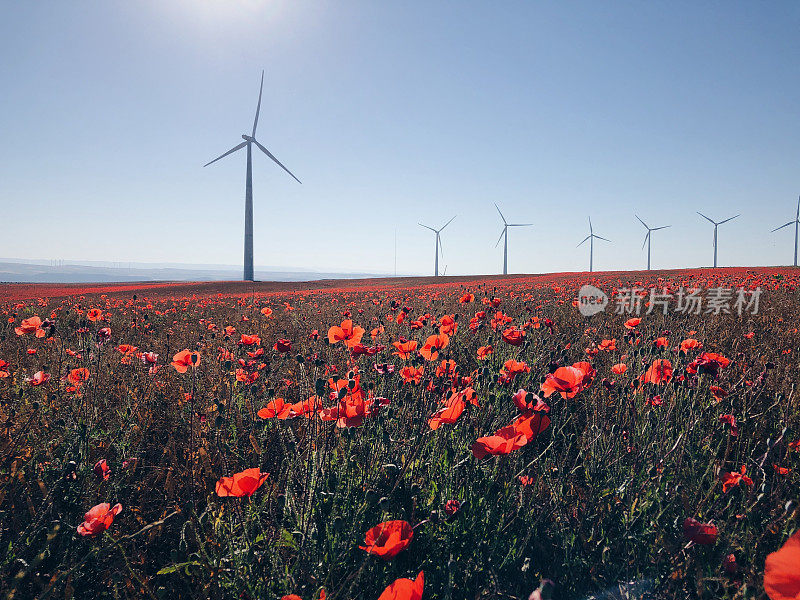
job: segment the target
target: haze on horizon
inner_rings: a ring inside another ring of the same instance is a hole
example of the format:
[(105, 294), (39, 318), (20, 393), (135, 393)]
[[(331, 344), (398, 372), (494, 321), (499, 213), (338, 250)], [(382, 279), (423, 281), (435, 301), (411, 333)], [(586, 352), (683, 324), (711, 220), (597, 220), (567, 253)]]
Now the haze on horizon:
[(214, 0), (126, 3), (81, 0), (73, 3), (5, 3), (0, 10), (0, 133), (0, 209), (4, 218), (0, 257), (199, 264), (242, 264), (245, 158), (240, 152), (204, 169), (202, 165), (238, 143), (252, 126), (261, 69), (266, 72), (258, 139), (304, 182), (300, 186), (260, 153), (253, 156), (255, 264), (328, 272), (394, 272), (396, 235), (398, 273), (428, 275), (433, 271), (434, 236), (417, 222), (438, 228), (454, 214), (459, 216), (441, 235), (448, 276), (502, 271), (501, 221), (492, 203), (496, 202), (510, 221), (535, 224), (509, 233), (509, 273), (575, 271), (588, 268), (588, 248), (575, 245), (587, 235), (589, 215), (597, 233), (613, 241), (594, 245), (595, 270), (644, 269), (643, 229), (634, 212), (651, 226), (672, 225), (652, 235), (653, 269), (711, 265), (713, 228), (695, 212), (720, 220), (741, 212), (741, 217), (720, 227), (719, 264), (745, 266), (791, 264), (793, 230), (769, 231), (793, 218), (800, 190), (800, 124), (797, 108), (800, 86), (800, 3), (540, 3), (417, 2), (394, 4), (362, 1)]

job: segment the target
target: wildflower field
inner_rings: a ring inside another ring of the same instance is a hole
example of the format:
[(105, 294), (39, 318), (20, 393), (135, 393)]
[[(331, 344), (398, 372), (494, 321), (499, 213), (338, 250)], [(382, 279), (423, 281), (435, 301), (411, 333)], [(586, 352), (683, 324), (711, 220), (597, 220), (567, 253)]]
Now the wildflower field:
[[(800, 598), (800, 534), (800, 446), (798, 269), (758, 268), (469, 278), (399, 279), (309, 284), (225, 283), (105, 286), (0, 286), (0, 594), (9, 599), (32, 598), (452, 599), (641, 598)], [(713, 289), (760, 290), (759, 306), (746, 306), (709, 304)], [(588, 317), (579, 312), (578, 290), (592, 283), (611, 299), (605, 310)], [(697, 287), (705, 304), (696, 311), (651, 300)], [(636, 305), (616, 306), (613, 299), (628, 289)]]

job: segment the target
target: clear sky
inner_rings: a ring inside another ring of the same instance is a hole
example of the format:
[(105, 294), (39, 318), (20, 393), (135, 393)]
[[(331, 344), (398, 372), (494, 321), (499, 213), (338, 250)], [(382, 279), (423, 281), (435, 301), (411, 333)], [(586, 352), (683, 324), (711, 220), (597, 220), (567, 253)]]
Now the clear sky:
[(261, 69), (267, 72), (257, 138), (304, 182), (300, 186), (262, 154), (254, 155), (255, 265), (393, 273), (396, 230), (398, 272), (427, 275), (433, 268), (434, 235), (416, 222), (439, 226), (456, 213), (458, 217), (442, 234), (446, 274), (496, 273), (502, 266), (501, 222), (492, 204), (497, 201), (510, 220), (535, 225), (510, 232), (509, 269), (513, 273), (588, 269), (588, 247), (574, 247), (587, 233), (590, 214), (597, 232), (614, 242), (595, 244), (596, 269), (644, 268), (643, 231), (633, 212), (653, 226), (673, 225), (653, 235), (653, 267), (706, 266), (712, 259), (712, 227), (695, 213), (697, 209), (718, 220), (740, 213), (742, 217), (720, 227), (720, 265), (772, 265), (792, 262), (793, 227), (771, 234), (769, 230), (794, 218), (800, 187), (800, 2), (549, 2), (222, 0), (0, 2), (0, 257), (237, 264), (242, 262), (245, 155), (242, 151), (204, 169), (202, 165), (240, 142), (252, 126)]

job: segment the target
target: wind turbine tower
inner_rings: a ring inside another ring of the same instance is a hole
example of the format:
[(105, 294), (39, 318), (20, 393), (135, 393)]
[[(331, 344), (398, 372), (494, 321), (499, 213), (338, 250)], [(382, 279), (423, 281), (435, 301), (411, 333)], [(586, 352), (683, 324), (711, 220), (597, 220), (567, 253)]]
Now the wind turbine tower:
[(441, 252), (443, 258), (443, 252), (441, 248), (441, 242), (440, 235), (441, 231), (445, 228), (455, 219), (457, 215), (450, 219), (447, 223), (440, 228), (438, 230), (423, 224), (419, 223), (419, 225), (432, 231), (436, 234), (435, 237), (435, 276), (439, 276), (439, 257)]
[(650, 270), (651, 266), (651, 232), (670, 227), (670, 225), (653, 228), (650, 228), (642, 219), (635, 215), (641, 224), (647, 229), (647, 233), (644, 239), (642, 249), (646, 243), (647, 245), (647, 270)]
[(610, 242), (610, 240), (598, 235), (593, 233), (593, 229), (590, 217), (589, 220), (590, 234), (579, 243), (576, 247), (578, 247), (584, 243), (588, 240), (590, 243), (590, 267), (589, 272), (593, 272), (593, 242), (595, 238)]
[(795, 267), (798, 266), (798, 227), (800, 224), (800, 198), (799, 196), (795, 220), (789, 222), (783, 225), (772, 230), (774, 232), (793, 224), (795, 225), (795, 231), (794, 254), (794, 260), (793, 264)]
[(699, 215), (710, 222), (714, 225), (714, 233), (713, 240), (714, 254), (713, 265), (715, 269), (717, 266), (717, 252), (718, 232), (717, 230), (718, 226), (734, 219), (741, 215), (739, 214), (719, 222), (716, 222), (711, 219), (698, 211)]
[(302, 182), (292, 173), (271, 153), (255, 139), (263, 90), (264, 73), (262, 70), (261, 82), (256, 112), (251, 135), (244, 134), (241, 136), (244, 141), (205, 165), (207, 166), (241, 149), (246, 147), (247, 151), (246, 176), (245, 203), (244, 257), (243, 280), (248, 281), (254, 281), (253, 252), (253, 210), (252, 187), (252, 146), (253, 144), (298, 182)]
[(503, 276), (508, 274), (507, 264), (508, 258), (508, 227), (522, 227), (533, 226), (529, 223), (525, 224), (509, 224), (495, 202), (495, 206), (503, 221), (503, 229), (495, 245), (496, 248), (502, 238), (504, 241), (503, 264)]

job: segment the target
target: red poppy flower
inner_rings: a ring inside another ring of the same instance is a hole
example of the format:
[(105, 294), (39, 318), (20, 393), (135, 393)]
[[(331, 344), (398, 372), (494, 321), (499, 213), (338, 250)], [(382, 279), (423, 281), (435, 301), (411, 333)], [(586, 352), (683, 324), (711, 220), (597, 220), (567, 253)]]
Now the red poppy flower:
[(250, 335), (242, 334), (238, 343), (238, 345), (250, 346), (255, 345), (261, 345), (261, 338), (256, 335)]
[(118, 503), (112, 508), (109, 503), (101, 503), (91, 508), (84, 516), (84, 522), (77, 527), (78, 534), (85, 536), (91, 536), (101, 533), (106, 530), (112, 525), (115, 516), (119, 514), (122, 510), (122, 505)]
[(640, 376), (640, 382), (645, 383), (660, 384), (669, 382), (671, 380), (673, 373), (673, 368), (671, 362), (665, 359), (656, 359), (643, 375)]
[(686, 539), (701, 545), (712, 545), (716, 542), (718, 535), (718, 530), (716, 526), (710, 523), (704, 524), (693, 518), (689, 517), (683, 523), (683, 534)]
[(505, 362), (503, 367), (500, 372), (499, 382), (504, 384), (512, 382), (519, 375), (523, 373), (530, 373), (530, 367), (523, 361), (518, 361), (511, 359)]
[(687, 338), (680, 343), (680, 351), (685, 353), (692, 349), (698, 349), (702, 347), (702, 344), (697, 340), (693, 338)]
[(37, 386), (41, 385), (45, 383), (50, 380), (50, 375), (41, 371), (37, 371), (33, 376), (26, 379), (26, 383), (32, 386)]
[(730, 360), (722, 355), (714, 353), (703, 352), (690, 364), (686, 367), (686, 371), (691, 374), (700, 373), (706, 373), (716, 377), (720, 369), (729, 366)]
[(273, 349), (281, 353), (285, 353), (291, 351), (292, 347), (291, 346), (291, 341), (287, 339), (278, 339), (274, 345), (273, 344)]
[(479, 360), (483, 360), (489, 357), (494, 351), (491, 345), (483, 346), (478, 348), (477, 353), (477, 357)]
[(719, 420), (722, 423), (727, 423), (730, 427), (730, 435), (734, 437), (738, 436), (738, 429), (736, 421), (734, 416), (730, 414), (726, 414), (724, 415), (720, 415)]
[(441, 424), (452, 424), (456, 422), (465, 408), (466, 404), (463, 399), (461, 394), (454, 394), (445, 402), (445, 407), (439, 410), (430, 417), (428, 422), (431, 429), (434, 430), (438, 429)]
[(475, 298), (474, 294), (470, 293), (465, 293), (464, 295), (460, 297), (459, 302), (460, 303), (464, 304), (465, 303), (469, 303), (474, 302)]
[(418, 342), (411, 340), (413, 341), (399, 341), (393, 342), (393, 346), (397, 349), (397, 352), (393, 353), (403, 359), (407, 359), (411, 357), (411, 353), (415, 351), (418, 346)]
[(524, 434), (518, 431), (512, 424), (497, 431), (495, 435), (478, 438), (471, 446), (471, 450), (473, 454), (477, 459), (481, 459), (489, 455), (501, 455), (509, 453), (524, 446), (528, 441)]
[(601, 342), (598, 348), (603, 351), (609, 351), (609, 352), (617, 350), (616, 343), (616, 339), (605, 339), (601, 341)]
[(512, 400), (519, 410), (526, 414), (531, 411), (548, 413), (551, 409), (537, 394), (529, 393), (525, 389), (520, 389), (512, 396)]
[(793, 534), (779, 550), (768, 555), (765, 562), (764, 585), (765, 590), (771, 600), (797, 600), (800, 596), (800, 530)]
[(515, 327), (511, 327), (503, 331), (502, 335), (502, 339), (506, 342), (513, 346), (520, 346), (523, 344), (525, 336), (525, 332)]
[(267, 317), (271, 316), (273, 312), (271, 308), (267, 307), (263, 307), (260, 312), (263, 316)]
[(95, 322), (101, 319), (103, 314), (102, 310), (97, 308), (93, 308), (88, 310), (86, 314), (89, 321)]
[(567, 367), (560, 367), (553, 373), (549, 374), (541, 386), (541, 390), (546, 398), (558, 391), (564, 399), (574, 398), (573, 397), (588, 387), (593, 379), (596, 372), (589, 362), (579, 362)]
[(425, 359), (430, 361), (438, 359), (438, 350), (441, 350), (449, 344), (449, 337), (445, 334), (439, 334), (428, 337), (423, 347), (420, 351), (420, 353)]
[(45, 337), (46, 333), (42, 327), (41, 329), (42, 321), (37, 315), (26, 319), (23, 319), (20, 326), (15, 328), (15, 333), (19, 336), (30, 334), (34, 334), (38, 338)]
[(641, 322), (641, 318), (631, 318), (626, 321), (624, 325), (627, 329), (631, 330), (637, 327)]
[(67, 381), (73, 385), (79, 386), (85, 382), (89, 379), (90, 373), (87, 368), (79, 368), (75, 369), (72, 369), (67, 376)]
[(420, 384), (424, 371), (424, 366), (417, 367), (407, 366), (400, 370), (400, 374), (403, 379), (404, 384), (409, 383)]
[(446, 335), (453, 335), (457, 330), (458, 325), (453, 315), (445, 315), (440, 319), (439, 326), (439, 333)]
[(348, 348), (352, 348), (356, 344), (360, 342), (365, 332), (364, 328), (357, 326), (353, 327), (353, 321), (348, 319), (343, 321), (340, 326), (332, 326), (328, 332), (328, 339), (330, 344), (334, 344), (342, 340)]
[(294, 412), (292, 408), (293, 405), (285, 402), (283, 398), (276, 398), (271, 401), (263, 408), (258, 411), (257, 415), (263, 419), (277, 418), (283, 420), (297, 416)]
[(200, 363), (200, 354), (197, 352), (192, 352), (188, 349), (180, 352), (174, 355), (171, 365), (180, 373), (186, 373), (189, 367), (197, 367)]
[(745, 474), (746, 472), (746, 466), (742, 465), (740, 472), (731, 472), (724, 475), (722, 479), (723, 487), (723, 493), (727, 493), (734, 487), (738, 487), (742, 482), (748, 486), (753, 486), (753, 480)]
[(379, 597), (378, 600), (421, 600), (423, 594), (424, 582), (424, 572), (421, 570), (414, 581), (406, 578), (399, 578), (389, 585)]
[(10, 366), (8, 362), (1, 359), (0, 360), (0, 378), (5, 378), (9, 377), (8, 367)]
[(221, 477), (216, 485), (216, 492), (219, 497), (238, 497), (251, 496), (264, 482), (269, 477), (269, 473), (261, 473), (259, 468), (251, 468), (244, 471), (237, 473), (230, 477)]
[(409, 546), (413, 538), (413, 530), (411, 526), (407, 521), (401, 520), (392, 520), (378, 524), (367, 531), (365, 535), (365, 545), (358, 548), (387, 560), (392, 558)]
[(100, 459), (94, 464), (93, 471), (97, 477), (107, 481), (110, 477), (111, 470), (107, 463), (106, 459)]
[(617, 375), (621, 375), (625, 373), (627, 369), (627, 366), (623, 363), (617, 363), (611, 367), (611, 371), (615, 374)]

